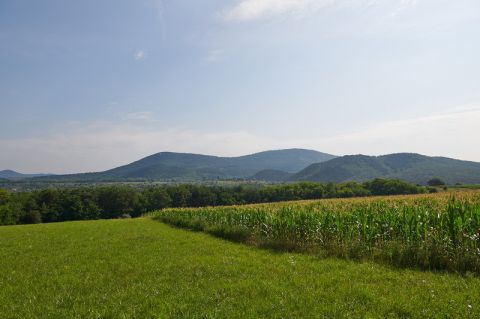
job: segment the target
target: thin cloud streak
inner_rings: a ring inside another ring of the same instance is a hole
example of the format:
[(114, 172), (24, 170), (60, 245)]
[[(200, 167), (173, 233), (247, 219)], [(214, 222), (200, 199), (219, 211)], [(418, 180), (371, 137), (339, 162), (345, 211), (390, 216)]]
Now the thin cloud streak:
[(235, 21), (242, 21), (257, 20), (283, 14), (301, 11), (309, 9), (318, 8), (334, 1), (332, 0), (243, 0), (232, 8), (224, 12), (223, 15), (226, 20)]
[(394, 16), (404, 9), (417, 3), (417, 0), (328, 0), (243, 0), (238, 2), (235, 6), (223, 11), (220, 15), (227, 21), (249, 21), (266, 19), (284, 15), (304, 15), (307, 13), (313, 13), (324, 8), (335, 5), (344, 7), (353, 6), (361, 6), (370, 7), (378, 4), (391, 2), (393, 6), (392, 10), (389, 15)]
[(141, 112), (136, 112), (128, 113), (122, 116), (125, 120), (140, 121), (153, 122), (154, 120), (154, 114), (151, 112), (147, 111), (143, 111)]

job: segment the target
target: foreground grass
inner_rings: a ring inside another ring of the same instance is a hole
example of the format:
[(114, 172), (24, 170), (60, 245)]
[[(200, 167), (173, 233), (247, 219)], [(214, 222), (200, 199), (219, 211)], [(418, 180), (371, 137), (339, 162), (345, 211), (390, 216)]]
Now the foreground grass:
[(279, 253), (224, 241), (205, 234), (175, 229), (149, 219), (134, 219), (0, 227), (0, 318), (251, 318), (258, 317), (281, 318), (330, 318), (335, 317), (404, 318), (409, 317), (480, 318), (480, 279), (470, 276), (393, 269), (371, 263), (361, 263), (332, 259), (320, 260), (308, 255)]

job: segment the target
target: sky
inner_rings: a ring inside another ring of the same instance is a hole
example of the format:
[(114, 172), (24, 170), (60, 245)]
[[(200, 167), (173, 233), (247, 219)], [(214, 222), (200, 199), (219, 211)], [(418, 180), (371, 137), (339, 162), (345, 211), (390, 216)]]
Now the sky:
[(122, 165), (160, 151), (188, 152), (226, 156), (237, 156), (270, 149), (307, 148), (337, 155), (355, 154), (378, 155), (402, 152), (413, 152), (480, 162), (480, 0), (116, 0), (0, 0), (0, 169), (11, 169), (27, 173), (65, 173), (99, 171)]

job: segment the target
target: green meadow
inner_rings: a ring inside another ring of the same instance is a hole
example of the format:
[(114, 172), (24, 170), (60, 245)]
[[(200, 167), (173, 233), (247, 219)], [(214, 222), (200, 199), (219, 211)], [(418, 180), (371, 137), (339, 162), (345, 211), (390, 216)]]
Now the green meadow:
[(396, 268), (370, 262), (359, 262), (330, 258), (321, 259), (313, 255), (279, 252), (231, 242), (202, 233), (174, 228), (148, 218), (125, 220), (111, 220), (0, 227), (0, 318), (361, 318), (480, 318), (480, 279), (474, 276)]

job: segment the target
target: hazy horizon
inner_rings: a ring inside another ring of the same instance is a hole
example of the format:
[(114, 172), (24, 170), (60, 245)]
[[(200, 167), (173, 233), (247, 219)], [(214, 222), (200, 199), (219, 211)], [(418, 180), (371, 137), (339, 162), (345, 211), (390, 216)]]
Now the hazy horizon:
[(303, 148), (341, 156), (354, 154), (377, 155), (406, 152), (480, 162), (478, 143), (480, 116), (480, 43), (477, 39), (480, 28), (480, 2), (473, 0), (232, 0), (175, 1), (149, 0), (59, 1), (4, 0), (0, 5), (0, 170), (10, 169), (24, 173), (70, 173), (100, 171), (126, 164), (155, 153), (166, 151), (225, 156), (235, 156), (276, 149)]

